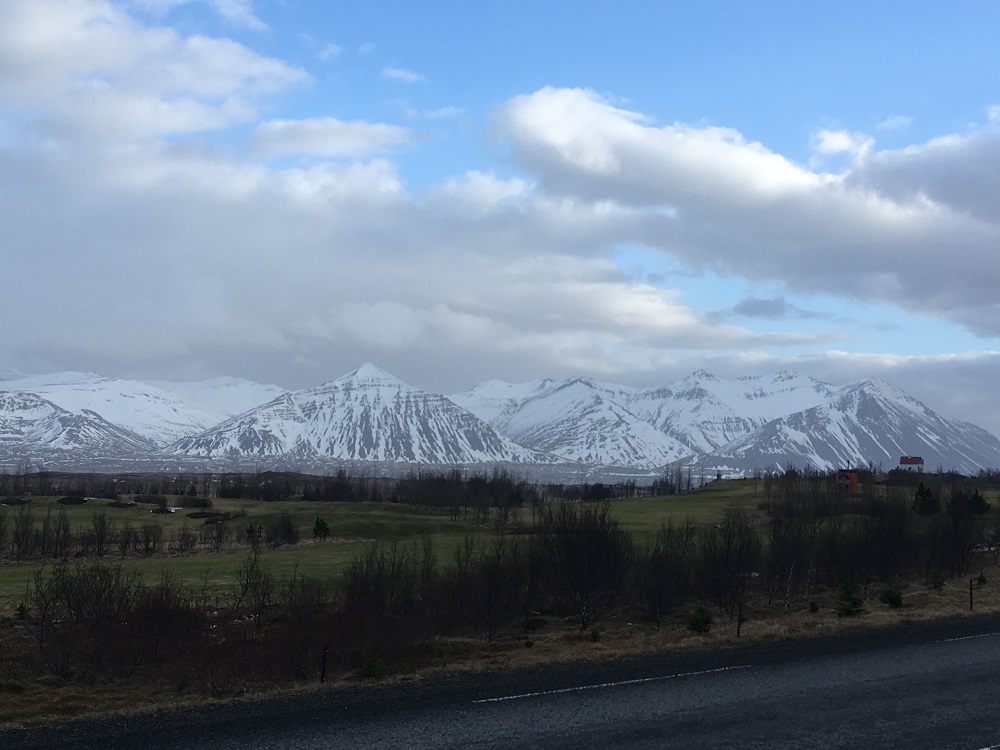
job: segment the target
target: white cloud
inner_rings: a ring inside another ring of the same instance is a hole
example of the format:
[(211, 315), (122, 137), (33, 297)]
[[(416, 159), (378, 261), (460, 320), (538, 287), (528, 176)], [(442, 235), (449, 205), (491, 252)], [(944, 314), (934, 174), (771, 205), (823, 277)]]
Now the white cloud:
[[(6, 275), (33, 283), (8, 284), (0, 298), (0, 320), (18, 320), (18, 326), (0, 326), (0, 349), (8, 367), (129, 371), (184, 367), (288, 382), (293, 361), (300, 385), (314, 385), (370, 359), (426, 387), (458, 390), (486, 377), (523, 378), (589, 373), (653, 383), (675, 368), (726, 359), (745, 367), (783, 362), (781, 352), (828, 346), (841, 332), (771, 332), (722, 323), (669, 289), (638, 282), (609, 260), (622, 244), (657, 249), (683, 265), (782, 284), (783, 288), (894, 302), (908, 309), (997, 333), (998, 227), (1000, 140), (992, 129), (975, 130), (897, 151), (879, 151), (851, 134), (827, 137), (821, 149), (854, 157), (842, 176), (812, 171), (731, 129), (656, 122), (584, 90), (545, 89), (511, 99), (498, 108), (495, 131), (510, 147), (511, 160), (500, 169), (466, 170), (421, 193), (408, 190), (392, 150), (420, 144), (411, 131), (391, 124), (321, 117), (263, 119), (277, 95), (310, 79), (304, 71), (238, 44), (141, 23), (121, 6), (96, 0), (0, 2), (0, 134), (0, 210)], [(214, 145), (200, 135), (210, 129), (234, 137), (248, 130), (247, 148)], [(968, 364), (962, 383), (1000, 368)], [(943, 364), (913, 363), (906, 373), (945, 372)], [(459, 114), (444, 108), (420, 111), (426, 117)], [(301, 156), (294, 169), (271, 157)], [(38, 307), (38, 283), (45, 283), (46, 305)], [(839, 361), (831, 353), (816, 368)]]
[(520, 178), (500, 179), (493, 173), (470, 171), (460, 178), (451, 178), (442, 185), (429, 191), (428, 198), (437, 209), (446, 212), (452, 212), (458, 215), (480, 215), (510, 208), (521, 210), (533, 200), (533, 184)]
[(182, 37), (171, 29), (141, 26), (117, 6), (96, 0), (19, 1), (0, 6), (0, 46), (4, 47), (7, 66), (0, 81), (0, 93), (6, 105), (41, 111), (36, 126), (46, 126), (48, 137), (66, 138), (70, 132), (84, 132), (103, 140), (117, 136), (128, 139), (218, 129), (254, 118), (259, 98), (288, 88), (308, 79), (304, 72), (275, 59), (264, 57), (233, 41), (200, 36)]
[(895, 131), (907, 128), (913, 122), (913, 118), (905, 115), (894, 115), (886, 118), (877, 124), (877, 129), (888, 131)]
[(403, 128), (388, 124), (357, 121), (345, 122), (332, 117), (299, 120), (272, 120), (264, 122), (257, 127), (251, 137), (251, 145), (256, 151), (270, 156), (293, 155), (298, 154), (324, 156), (362, 156), (408, 142), (411, 138), (410, 132)]
[(845, 153), (854, 156), (861, 154), (870, 149), (873, 144), (872, 140), (863, 134), (850, 132), (842, 130), (835, 130), (823, 129), (814, 134), (812, 141), (812, 148), (815, 153), (823, 156), (841, 154)]
[(459, 117), (463, 116), (465, 113), (463, 109), (455, 106), (449, 106), (433, 109), (426, 109), (422, 110), (407, 106), (403, 106), (405, 117), (412, 119), (426, 118), (427, 119), (445, 119)]
[(326, 43), (318, 53), (318, 57), (325, 62), (335, 59), (341, 55), (343, 51), (342, 46), (332, 43)]
[[(252, 0), (201, 0), (207, 4), (217, 13), (232, 24), (257, 31), (267, 30), (268, 26), (258, 18), (254, 11)], [(175, 7), (193, 2), (198, 2), (199, 0), (133, 0), (135, 5), (155, 12), (164, 13)]]
[(855, 151), (854, 161), (844, 175), (832, 176), (806, 170), (732, 131), (676, 125), (653, 127), (643, 115), (618, 109), (589, 91), (546, 89), (513, 99), (500, 108), (497, 127), (510, 143), (515, 160), (549, 193), (580, 200), (603, 200), (646, 211), (621, 227), (622, 239), (656, 247), (685, 263), (753, 279), (782, 281), (788, 288), (889, 301), (915, 313), (938, 315), (985, 334), (1000, 335), (1000, 308), (995, 301), (1000, 282), (1000, 261), (993, 250), (1000, 244), (1000, 227), (994, 207), (1000, 203), (1000, 168), (1000, 138), (991, 131), (976, 131), (897, 151), (875, 151), (863, 137), (829, 131), (816, 144), (823, 152)]
[(424, 75), (408, 69), (396, 67), (384, 67), (380, 73), (383, 78), (400, 81), (407, 83), (414, 83), (426, 80)]

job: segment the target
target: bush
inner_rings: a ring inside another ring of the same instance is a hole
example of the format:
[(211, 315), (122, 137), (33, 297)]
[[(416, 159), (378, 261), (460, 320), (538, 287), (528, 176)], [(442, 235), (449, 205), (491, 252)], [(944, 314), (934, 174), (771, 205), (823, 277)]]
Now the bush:
[(853, 616), (859, 614), (862, 610), (863, 600), (857, 593), (856, 588), (850, 584), (842, 584), (836, 589), (835, 596), (835, 607), (838, 617)]
[(687, 625), (688, 630), (693, 632), (702, 634), (710, 632), (713, 622), (713, 617), (710, 611), (703, 606), (699, 606), (689, 619)]
[(329, 526), (325, 520), (319, 517), (317, 517), (314, 524), (313, 531), (313, 536), (324, 542), (331, 534)]
[(879, 601), (894, 609), (903, 607), (903, 599), (902, 594), (898, 587), (891, 585), (881, 591), (879, 597)]
[(87, 497), (79, 496), (67, 496), (59, 499), (57, 501), (58, 504), (67, 505), (81, 505), (86, 503), (88, 499)]
[(299, 542), (299, 533), (289, 513), (283, 512), (276, 521), (271, 523), (267, 529), (267, 541), (270, 546), (275, 549), (283, 544), (295, 545)]

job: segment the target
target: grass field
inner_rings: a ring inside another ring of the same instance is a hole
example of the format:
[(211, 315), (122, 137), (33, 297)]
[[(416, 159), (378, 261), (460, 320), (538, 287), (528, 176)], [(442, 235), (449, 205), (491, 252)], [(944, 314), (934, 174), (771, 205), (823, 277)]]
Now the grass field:
[[(56, 498), (34, 497), (28, 508), (38, 526), (48, 511), (54, 517), (64, 509), (74, 532), (90, 529), (94, 514), (104, 512), (117, 530), (127, 523), (134, 529), (152, 523), (164, 527), (163, 551), (147, 558), (130, 552), (121, 562), (125, 570), (136, 572), (149, 584), (168, 571), (183, 586), (211, 601), (224, 602), (236, 583), (236, 571), (247, 554), (246, 528), (259, 524), (266, 527), (287, 512), (302, 541), (298, 544), (265, 549), (264, 558), (276, 579), (292, 576), (293, 571), (328, 584), (336, 582), (347, 565), (373, 541), (405, 543), (433, 539), (440, 564), (448, 564), (454, 551), (467, 536), (490, 532), (497, 516), (478, 518), (471, 514), (453, 519), (447, 510), (389, 503), (324, 503), (297, 501), (271, 503), (221, 499), (213, 500), (213, 512), (246, 512), (245, 516), (229, 521), (231, 541), (221, 553), (202, 548), (178, 555), (167, 550), (168, 542), (185, 524), (196, 534), (206, 527), (201, 519), (188, 519), (186, 515), (199, 509), (181, 509), (169, 514), (152, 514), (148, 505), (120, 508), (108, 507), (106, 500), (92, 499), (82, 505), (59, 505)], [(753, 507), (758, 500), (754, 480), (714, 482), (690, 493), (665, 497), (616, 500), (611, 505), (614, 514), (640, 543), (652, 536), (666, 521), (683, 522), (687, 517), (704, 524), (721, 518), (728, 507)], [(0, 561), (0, 615), (9, 615), (23, 599), (26, 587), (40, 566), (54, 562), (50, 560)], [(324, 518), (330, 529), (331, 537), (322, 543), (312, 538), (315, 519)], [(531, 524), (531, 508), (522, 508), (514, 520), (517, 525)], [(19, 508), (5, 507), (8, 529)], [(121, 557), (115, 545), (103, 559), (111, 562)]]
[[(235, 542), (219, 553), (204, 547), (182, 554), (166, 551), (166, 542), (187, 524), (195, 532), (206, 526), (198, 519), (186, 519), (187, 509), (170, 514), (150, 514), (149, 506), (115, 509), (96, 499), (82, 506), (59, 506), (53, 498), (34, 497), (29, 507), (37, 525), (49, 508), (54, 515), (64, 508), (75, 530), (89, 529), (94, 513), (105, 512), (119, 529), (126, 520), (133, 529), (152, 522), (164, 526), (164, 551), (147, 558), (129, 552), (121, 565), (151, 583), (166, 572), (209, 605), (232, 603), (238, 569), (250, 551), (243, 534), (249, 526), (268, 525), (286, 512), (303, 540), (298, 544), (263, 548), (263, 559), (278, 582), (295, 572), (334, 585), (352, 560), (373, 542), (410, 544), (433, 539), (440, 566), (450, 565), (452, 551), (468, 536), (491, 533), (497, 514), (478, 518), (472, 513), (454, 519), (448, 510), (389, 503), (252, 502), (216, 499), (212, 510), (247, 513), (229, 522)], [(608, 617), (588, 632), (582, 632), (576, 619), (554, 609), (533, 619), (531, 631), (517, 629), (489, 642), (480, 632), (434, 637), (425, 662), (400, 680), (449, 671), (509, 669), (583, 659), (604, 659), (672, 649), (721, 647), (736, 643), (736, 624), (713, 607), (714, 626), (709, 633), (693, 633), (688, 626), (698, 601), (686, 602), (659, 626), (636, 618), (633, 611)], [(770, 641), (830, 634), (856, 628), (877, 627), (908, 621), (968, 615), (970, 578), (975, 580), (975, 614), (1000, 612), (1000, 573), (989, 553), (981, 553), (973, 563), (968, 576), (932, 586), (918, 580), (902, 581), (903, 608), (892, 609), (878, 599), (882, 587), (874, 584), (864, 591), (863, 608), (853, 617), (839, 617), (834, 592), (826, 589), (796, 601), (787, 611), (759, 591), (752, 592), (747, 601), (741, 639)], [(43, 674), (40, 678), (0, 681), (0, 726), (53, 721), (68, 717), (145, 710), (207, 700), (205, 695), (168, 684), (123, 681), (85, 685)], [(613, 501), (610, 510), (640, 545), (666, 522), (712, 524), (722, 519), (728, 508), (738, 508), (758, 515), (764, 484), (751, 479), (714, 482), (684, 495)], [(0, 652), (10, 643), (31, 644), (29, 625), (12, 616), (34, 574), (50, 561), (0, 562)], [(330, 681), (338, 685), (373, 677), (361, 670), (335, 673)], [(318, 516), (331, 528), (331, 537), (323, 542), (313, 539), (312, 528)], [(516, 529), (532, 526), (533, 510), (524, 507), (511, 522)], [(313, 689), (318, 683), (312, 678), (282, 689)], [(7, 507), (8, 532), (17, 508)], [(118, 560), (118, 548), (113, 545), (107, 561)], [(995, 492), (987, 496), (996, 508), (999, 499)]]

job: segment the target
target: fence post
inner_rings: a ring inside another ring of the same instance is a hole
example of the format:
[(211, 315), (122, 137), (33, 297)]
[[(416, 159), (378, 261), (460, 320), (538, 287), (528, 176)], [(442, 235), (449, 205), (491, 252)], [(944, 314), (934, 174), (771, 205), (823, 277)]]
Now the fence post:
[(328, 650), (328, 645), (325, 644), (324, 646), (320, 672), (320, 683), (325, 682), (326, 671)]
[(970, 611), (974, 610), (973, 609), (974, 603), (973, 587), (974, 579), (970, 579), (969, 584), (969, 601)]

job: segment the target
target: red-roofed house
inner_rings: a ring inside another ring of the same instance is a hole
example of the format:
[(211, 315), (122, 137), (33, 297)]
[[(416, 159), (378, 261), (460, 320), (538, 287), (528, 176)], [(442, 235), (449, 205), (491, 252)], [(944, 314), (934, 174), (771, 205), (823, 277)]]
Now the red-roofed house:
[(901, 456), (899, 462), (898, 469), (908, 471), (913, 471), (922, 472), (924, 468), (924, 461), (922, 457), (916, 456)]

